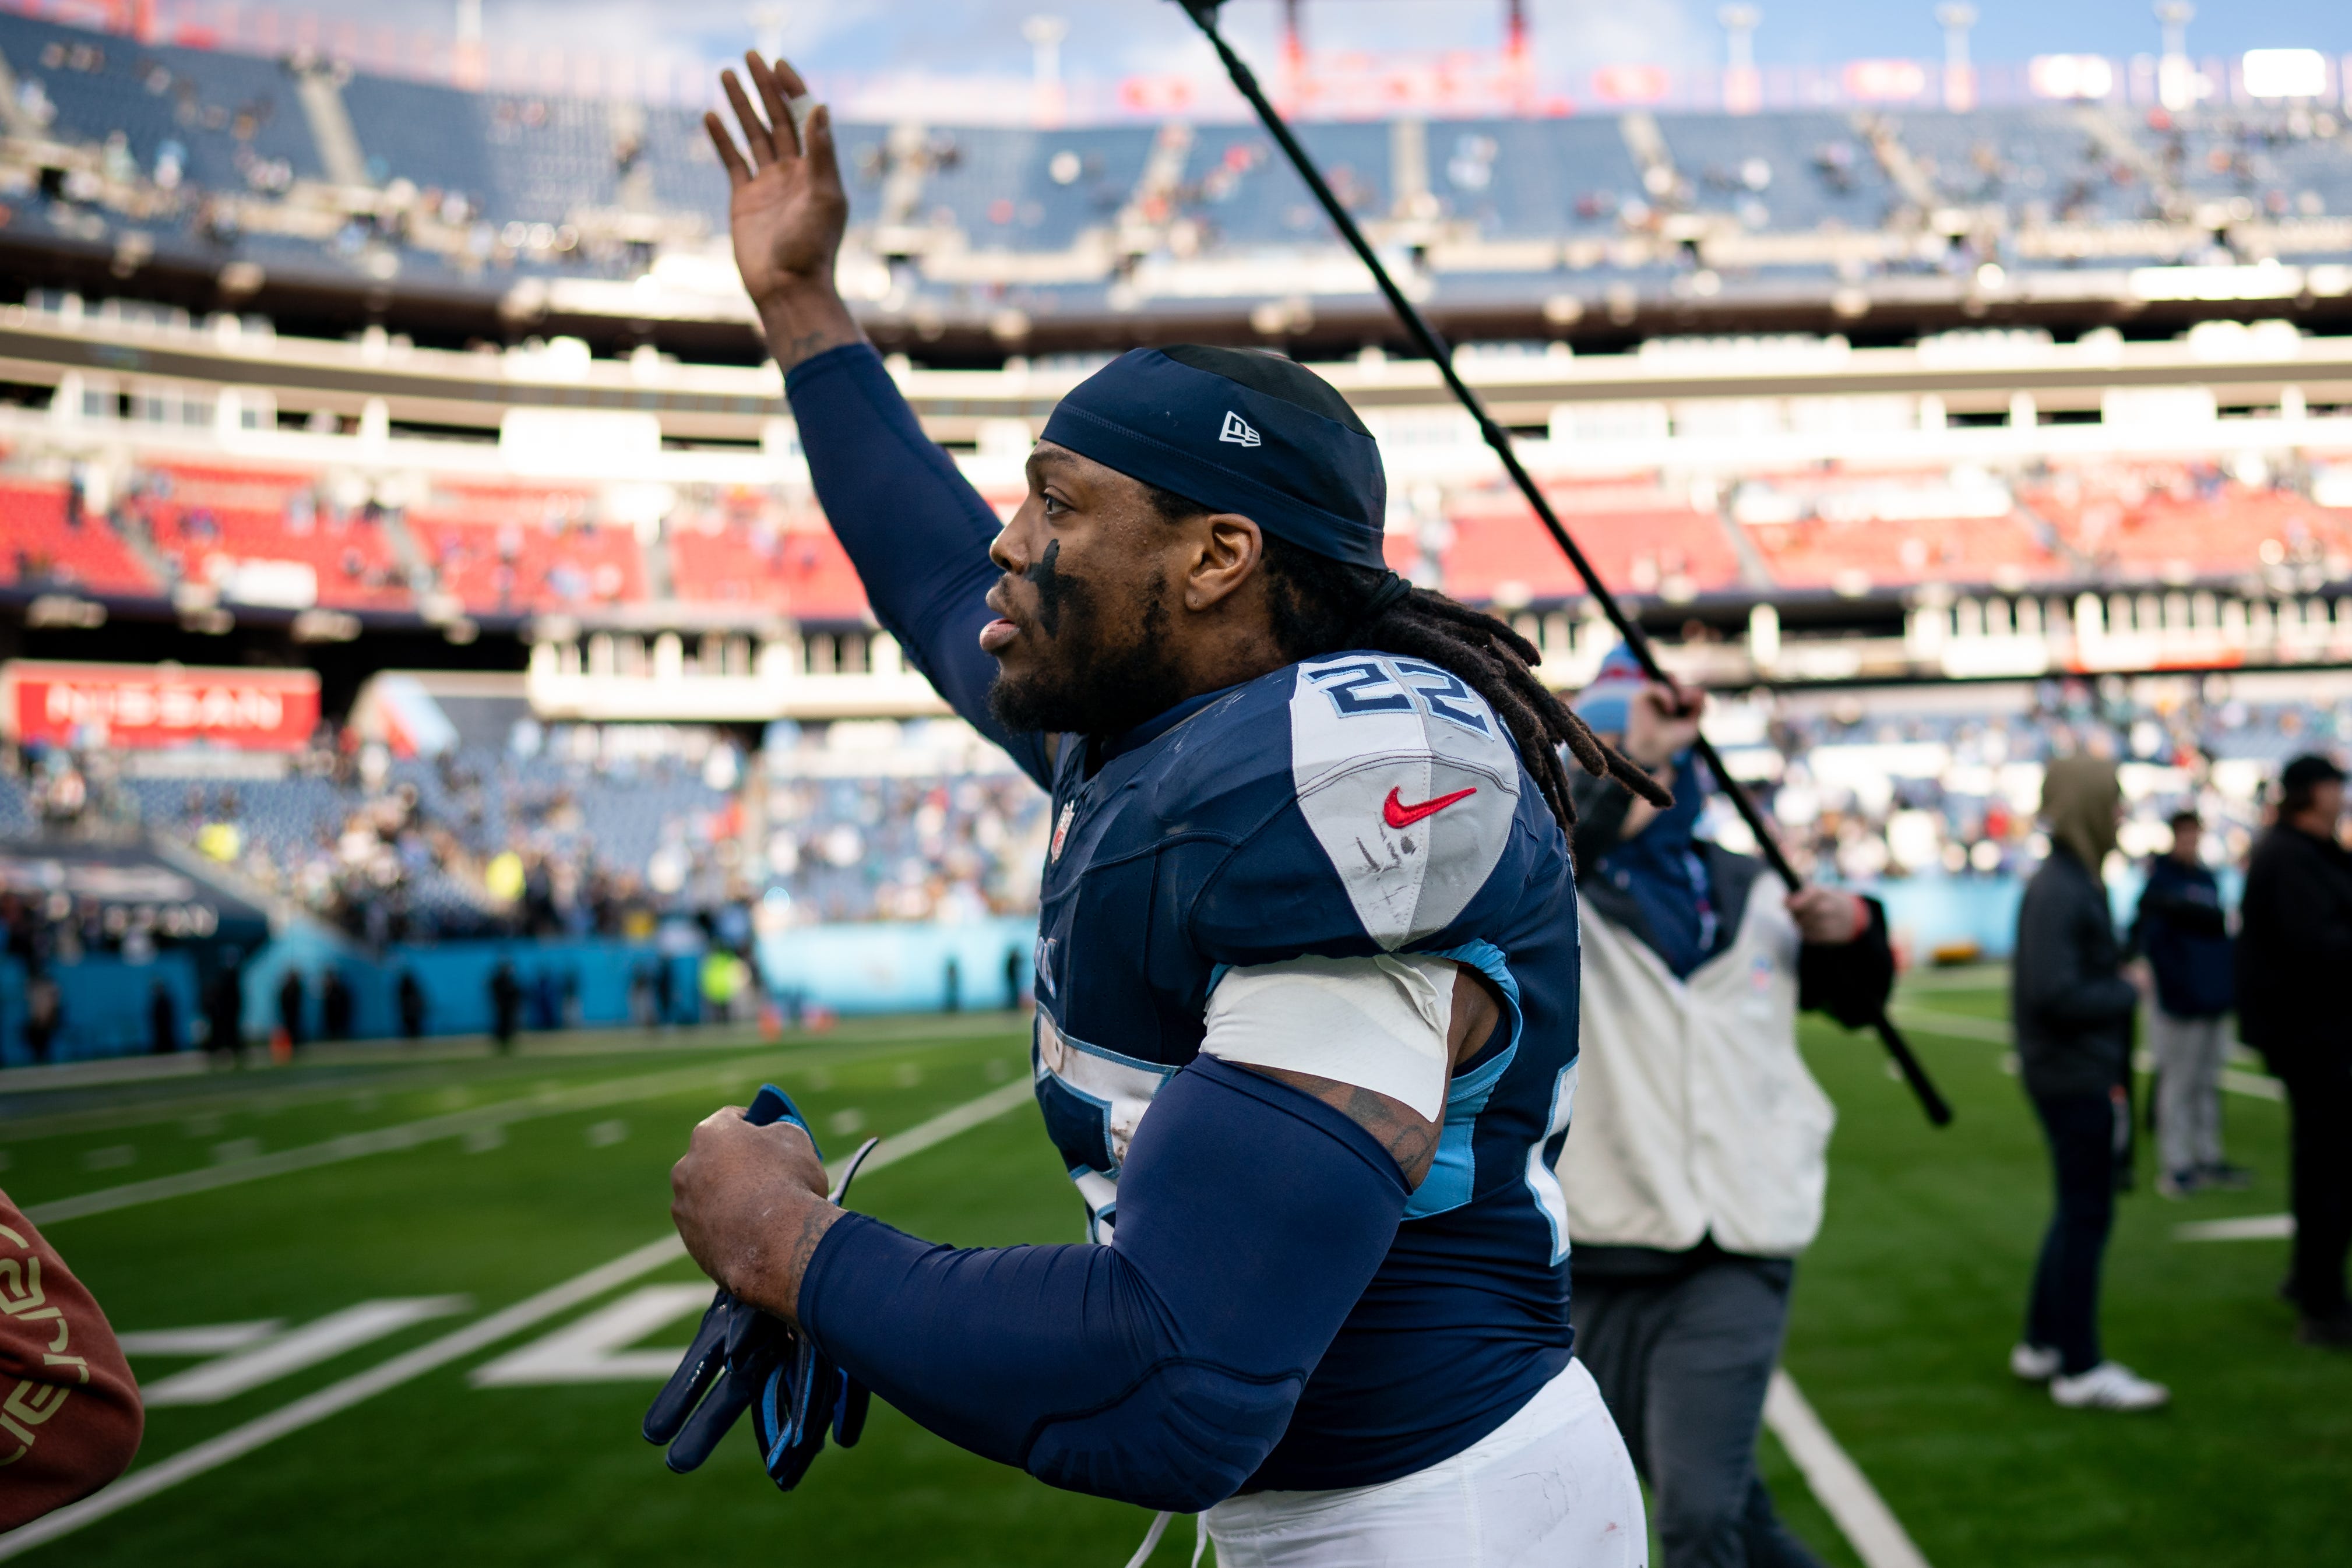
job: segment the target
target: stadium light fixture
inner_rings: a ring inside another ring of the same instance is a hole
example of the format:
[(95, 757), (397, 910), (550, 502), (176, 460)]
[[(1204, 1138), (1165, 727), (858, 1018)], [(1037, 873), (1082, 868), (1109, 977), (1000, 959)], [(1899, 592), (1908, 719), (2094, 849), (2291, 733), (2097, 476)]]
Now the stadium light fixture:
[(1729, 113), (1752, 113), (1761, 107), (1760, 75), (1754, 61), (1753, 37), (1762, 19), (1761, 10), (1754, 4), (1739, 3), (1722, 5), (1716, 16), (1726, 35), (1726, 68), (1723, 83), (1723, 108)]
[(2195, 7), (2187, 0), (2158, 0), (2151, 9), (2160, 26), (2164, 47), (2158, 62), (2158, 98), (2165, 109), (2177, 111), (2191, 108), (2206, 90), (2206, 85), (2187, 52), (2186, 37), (2188, 25), (2195, 15)]
[(2319, 50), (2305, 48), (2268, 48), (2246, 51), (2242, 59), (2242, 78), (2247, 94), (2257, 98), (2273, 99), (2320, 98), (2326, 94), (2327, 82), (2326, 58)]
[(1953, 111), (1964, 111), (1975, 108), (1976, 79), (1969, 51), (1969, 32), (1979, 16), (1975, 5), (1964, 4), (1943, 4), (1935, 7), (1934, 17), (1944, 32), (1946, 51), (1943, 73), (1944, 108)]
[[(1408, 298), (1250, 70), (1215, 25), (1223, 0), (1178, 0), (1219, 57), (1234, 86), (1254, 111), (1371, 277), (1414, 343), (1475, 423), (1483, 438), (1582, 581), (1591, 599), (1646, 675), (1656, 682), (1669, 681), (1646, 632), (1624, 611), (1516, 453), (1509, 433), (1496, 422), (1454, 366), (1451, 349)], [(1749, 831), (1771, 869), (1793, 893), (1805, 885), (1760, 810), (1728, 768), (1711, 741), (1702, 732), (1693, 747)], [(1952, 1121), (1952, 1111), (1898, 1030), (1882, 1011), (1873, 1027), (1932, 1124), (1942, 1126)]]

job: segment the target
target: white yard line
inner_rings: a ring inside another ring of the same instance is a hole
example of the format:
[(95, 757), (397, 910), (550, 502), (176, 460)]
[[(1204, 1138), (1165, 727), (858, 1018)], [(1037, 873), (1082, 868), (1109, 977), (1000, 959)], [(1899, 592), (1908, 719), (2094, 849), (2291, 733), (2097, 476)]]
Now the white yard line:
[(529, 1094), (464, 1111), (348, 1134), (320, 1142), (28, 1206), (24, 1212), (37, 1225), (46, 1225), (406, 1148), (528, 1120), (682, 1093), (739, 1082), (754, 1071), (753, 1063), (735, 1062), (722, 1068), (709, 1064)]
[(2177, 1224), (2174, 1228), (2175, 1239), (2184, 1241), (2217, 1241), (2284, 1239), (2294, 1237), (2295, 1227), (2293, 1214), (2282, 1213)]
[(468, 1296), (383, 1299), (363, 1301), (248, 1347), (143, 1385), (142, 1404), (150, 1409), (170, 1406), (218, 1404), (268, 1383), (325, 1362), (434, 1318), (463, 1314), (473, 1307)]
[(1769, 1386), (1763, 1418), (1804, 1477), (1811, 1489), (1867, 1568), (1929, 1568), (1926, 1559), (1860, 1469), (1835, 1440), (1784, 1370), (1775, 1369)]
[[(275, 1440), (488, 1347), (686, 1256), (683, 1244), (668, 1235), (531, 1297), (125, 1477), (95, 1495), (0, 1536), (0, 1559), (10, 1558), (110, 1516), (184, 1481), (221, 1467)], [(1032, 1084), (1021, 1079), (883, 1141), (865, 1165), (870, 1172), (909, 1157), (1032, 1100)]]

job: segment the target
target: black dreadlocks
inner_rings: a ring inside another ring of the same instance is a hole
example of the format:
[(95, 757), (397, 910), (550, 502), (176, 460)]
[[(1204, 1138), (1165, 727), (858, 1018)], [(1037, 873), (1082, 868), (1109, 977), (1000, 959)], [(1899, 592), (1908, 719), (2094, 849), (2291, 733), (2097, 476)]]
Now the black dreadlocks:
[[(1455, 675), (1480, 695), (1505, 723), (1550, 811), (1572, 842), (1575, 816), (1569, 779), (1559, 751), (1564, 747), (1591, 776), (1613, 779), (1640, 798), (1663, 808), (1673, 799), (1644, 769), (1606, 744), (1532, 673), (1541, 652), (1507, 623), (1421, 587), (1375, 606), (1385, 573), (1317, 554), (1268, 533), (1263, 538), (1275, 638), (1286, 658), (1297, 661), (1352, 648), (1423, 660)], [(1147, 485), (1150, 501), (1161, 519), (1173, 525), (1213, 509), (1170, 491)]]

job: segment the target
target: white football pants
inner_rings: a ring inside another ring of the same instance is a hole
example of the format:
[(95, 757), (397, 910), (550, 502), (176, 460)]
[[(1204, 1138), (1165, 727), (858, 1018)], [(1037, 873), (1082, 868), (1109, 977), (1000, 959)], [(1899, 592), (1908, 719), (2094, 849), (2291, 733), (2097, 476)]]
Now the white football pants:
[(1580, 1361), (1573, 1361), (1508, 1422), (1460, 1454), (1397, 1480), (1372, 1486), (1320, 1491), (1263, 1492), (1233, 1497), (1204, 1515), (1219, 1568), (1500, 1568), (1508, 1563), (1544, 1568), (1646, 1568), (1648, 1544), (1643, 1498), (1630, 1457), (1591, 1376)]

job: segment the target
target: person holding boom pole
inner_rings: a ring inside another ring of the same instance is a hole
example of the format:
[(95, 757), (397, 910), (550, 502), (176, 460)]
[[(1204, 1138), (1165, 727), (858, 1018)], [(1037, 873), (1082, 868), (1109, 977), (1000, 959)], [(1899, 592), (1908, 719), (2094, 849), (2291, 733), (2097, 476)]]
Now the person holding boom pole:
[(1706, 784), (1695, 752), (1704, 694), (1647, 680), (1620, 648), (1574, 706), (1587, 722), (1673, 788), (1676, 802), (1664, 810), (1579, 788), (1575, 840), (1582, 956), (1579, 1119), (1558, 1166), (1574, 1245), (1577, 1354), (1593, 1371), (1651, 1493), (1664, 1568), (1817, 1568), (1815, 1556), (1781, 1525), (1754, 1459), (1758, 1432), (1786, 1320), (1796, 1260), (1821, 1228), (1833, 1110), (1798, 1051), (1797, 1013), (1815, 1009), (1854, 1029), (1885, 1009), (1895, 971), (1884, 910), (1874, 899), (1818, 884), (1783, 897), (1760, 862), (1696, 836)]

